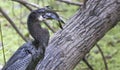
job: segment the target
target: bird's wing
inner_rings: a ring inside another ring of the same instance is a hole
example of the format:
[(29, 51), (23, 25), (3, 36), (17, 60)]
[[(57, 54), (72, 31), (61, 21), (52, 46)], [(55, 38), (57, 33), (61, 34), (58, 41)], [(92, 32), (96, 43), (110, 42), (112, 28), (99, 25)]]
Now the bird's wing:
[(28, 55), (23, 58), (19, 59), (16, 61), (11, 65), (6, 69), (8, 70), (26, 70), (26, 69), (31, 61), (32, 61), (32, 55), (30, 54)]
[[(16, 65), (17, 66), (16, 62), (17, 64), (17, 62), (21, 63), (22, 62), (27, 58), (30, 58), (25, 61), (30, 61), (32, 59), (32, 55), (30, 49), (32, 49), (33, 46), (31, 42), (27, 42), (29, 43), (26, 43), (18, 49), (8, 61), (6, 64), (6, 66), (5, 64), (2, 70), (6, 70), (6, 69), (11, 67), (12, 66)], [(30, 56), (31, 54), (31, 58)]]

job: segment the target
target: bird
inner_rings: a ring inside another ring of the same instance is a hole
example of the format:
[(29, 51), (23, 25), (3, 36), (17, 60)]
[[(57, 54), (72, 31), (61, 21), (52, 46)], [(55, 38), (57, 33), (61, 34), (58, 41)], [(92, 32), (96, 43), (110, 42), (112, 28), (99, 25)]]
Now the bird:
[[(58, 15), (59, 14), (54, 13), (56, 12), (50, 11), (49, 11), (45, 8), (41, 8), (36, 10), (35, 10), (30, 13), (28, 17), (27, 22), (28, 30), (30, 34), (33, 38), (35, 40), (31, 41), (30, 41), (26, 43), (25, 43), (19, 48), (17, 50), (7, 62), (3, 67), (2, 70), (35, 70), (35, 68), (39, 61), (43, 59), (45, 54), (45, 49), (48, 45), (50, 34), (49, 36), (49, 31), (46, 29), (41, 27), (41, 22), (48, 19), (53, 19), (61, 21)], [(50, 14), (52, 15), (48, 15), (48, 13)]]

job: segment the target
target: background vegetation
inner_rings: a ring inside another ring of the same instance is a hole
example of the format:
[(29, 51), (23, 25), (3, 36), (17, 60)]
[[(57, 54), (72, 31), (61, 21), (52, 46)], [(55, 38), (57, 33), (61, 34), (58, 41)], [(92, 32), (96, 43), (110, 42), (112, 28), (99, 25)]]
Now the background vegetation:
[[(98, 44), (99, 44), (103, 51), (108, 64), (109, 70), (120, 70), (120, 59), (119, 61), (120, 55), (119, 57), (120, 51), (120, 23), (117, 24), (119, 25), (117, 25), (110, 31), (100, 40)], [(3, 66), (4, 64), (3, 54), (2, 49), (2, 42), (4, 46), (5, 53), (6, 59), (6, 62), (18, 48), (24, 44), (25, 42), (16, 32), (14, 29), (6, 19), (0, 13), (0, 23), (2, 31), (1, 30), (0, 33), (2, 32), (2, 36), (0, 36), (0, 65)], [(27, 29), (26, 22), (28, 16), (30, 12), (29, 10), (22, 5), (16, 2), (15, 2), (8, 0), (0, 0), (0, 7), (2, 7), (9, 17), (13, 20), (20, 31), (27, 39), (31, 39), (31, 37), (30, 37)], [(81, 7), (73, 5), (64, 3), (63, 2), (59, 2), (54, 0), (27, 0), (28, 2), (37, 4), (41, 7), (47, 6), (48, 5), (53, 7), (65, 22), (67, 22), (67, 20), (75, 14), (75, 12)], [(94, 47), (87, 56), (87, 60), (88, 60), (95, 70), (104, 70), (104, 64), (100, 53), (97, 47)], [(81, 61), (76, 67), (75, 70), (88, 70), (88, 69), (84, 62)], [(56, 32), (59, 29), (57, 25), (55, 24), (58, 22), (54, 21), (48, 21), (50, 25)], [(75, 2), (83, 2), (79, 0), (77, 0), (72, 0)], [(49, 30), (52, 38), (53, 33)], [(44, 24), (42, 25), (46, 28), (47, 28)], [(3, 38), (3, 42), (1, 40), (1, 38)], [(69, 1), (73, 1), (71, 0), (66, 0)]]

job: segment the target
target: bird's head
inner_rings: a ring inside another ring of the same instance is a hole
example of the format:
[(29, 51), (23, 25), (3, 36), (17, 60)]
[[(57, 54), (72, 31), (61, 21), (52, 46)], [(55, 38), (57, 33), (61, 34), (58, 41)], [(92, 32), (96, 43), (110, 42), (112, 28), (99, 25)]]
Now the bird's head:
[(29, 21), (34, 21), (32, 20), (37, 21), (42, 21), (46, 19), (41, 16), (44, 14), (44, 11), (39, 9), (40, 10), (35, 10), (30, 13), (29, 18), (28, 16)]
[(51, 8), (48, 7), (50, 6), (45, 6), (47, 7), (42, 8), (32, 11), (30, 15), (29, 14), (29, 18), (31, 18), (31, 20), (35, 20), (36, 22), (36, 20), (40, 21), (49, 20), (47, 19), (52, 20), (53, 19), (58, 21), (59, 22), (64, 23), (59, 17), (59, 15)]

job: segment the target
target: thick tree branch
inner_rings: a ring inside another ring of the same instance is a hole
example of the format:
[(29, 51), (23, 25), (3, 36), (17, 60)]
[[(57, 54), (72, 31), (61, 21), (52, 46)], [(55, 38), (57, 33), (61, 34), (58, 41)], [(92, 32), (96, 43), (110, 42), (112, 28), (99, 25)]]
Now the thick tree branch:
[(120, 2), (117, 0), (88, 0), (86, 5), (86, 9), (84, 9), (81, 11), (79, 10), (67, 23), (63, 28), (65, 29), (61, 30), (60, 30), (56, 33), (55, 34), (53, 38), (52, 37), (46, 50), (46, 51), (44, 59), (38, 65), (36, 69), (39, 70), (73, 70), (74, 68), (79, 62), (90, 50), (106, 33), (116, 25), (119, 20), (120, 22)]

